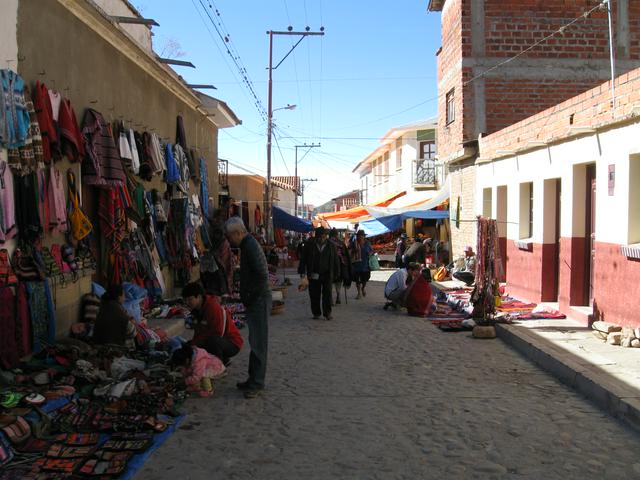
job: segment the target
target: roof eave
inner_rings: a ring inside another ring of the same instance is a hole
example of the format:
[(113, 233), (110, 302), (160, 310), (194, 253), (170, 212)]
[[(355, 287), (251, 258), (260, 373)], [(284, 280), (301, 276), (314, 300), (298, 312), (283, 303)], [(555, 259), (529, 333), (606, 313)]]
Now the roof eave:
[(428, 9), (428, 11), (434, 12), (435, 11), (442, 11), (444, 4), (446, 0), (429, 0)]

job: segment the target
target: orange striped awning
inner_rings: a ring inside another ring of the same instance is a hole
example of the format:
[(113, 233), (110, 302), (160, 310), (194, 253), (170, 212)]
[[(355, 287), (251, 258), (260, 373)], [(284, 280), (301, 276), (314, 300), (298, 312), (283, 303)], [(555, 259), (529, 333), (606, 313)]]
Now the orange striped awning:
[[(327, 220), (346, 221), (369, 216), (366, 206), (358, 206), (346, 210), (335, 212), (325, 213), (321, 213), (317, 215), (320, 219)], [(369, 205), (369, 206), (382, 207), (386, 207), (398, 198), (399, 198), (406, 194), (406, 190), (388, 195)]]

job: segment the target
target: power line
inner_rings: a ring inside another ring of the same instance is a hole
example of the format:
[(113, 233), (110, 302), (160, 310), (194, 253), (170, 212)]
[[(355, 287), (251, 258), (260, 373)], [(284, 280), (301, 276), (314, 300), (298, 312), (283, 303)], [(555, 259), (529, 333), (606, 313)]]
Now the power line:
[[(500, 68), (523, 55), (558, 34), (564, 33), (566, 29), (582, 19), (587, 19), (593, 12), (604, 7), (608, 0), (602, 0), (598, 5), (584, 12), (579, 16), (575, 18), (570, 22), (560, 27), (540, 40), (531, 45), (525, 49), (475, 76), (462, 84), (466, 86), (475, 81), (487, 75), (488, 73)], [(446, 96), (446, 91), (433, 97), (427, 99), (402, 110), (364, 123), (332, 129), (334, 131), (365, 126), (385, 120), (402, 114), (415, 109), (430, 102), (437, 100), (441, 97)]]
[(215, 5), (214, 0), (208, 0), (209, 9), (213, 11), (215, 6), (215, 13), (219, 19), (218, 22), (215, 21), (205, 6), (202, 0), (198, 0), (201, 6), (214, 28), (227, 53), (236, 67), (244, 85), (247, 87), (251, 95), (255, 101), (254, 104), (262, 118), (266, 119), (266, 111), (261, 101), (256, 93), (252, 82), (236, 48), (233, 43), (231, 36), (228, 31), (223, 25), (220, 11)]

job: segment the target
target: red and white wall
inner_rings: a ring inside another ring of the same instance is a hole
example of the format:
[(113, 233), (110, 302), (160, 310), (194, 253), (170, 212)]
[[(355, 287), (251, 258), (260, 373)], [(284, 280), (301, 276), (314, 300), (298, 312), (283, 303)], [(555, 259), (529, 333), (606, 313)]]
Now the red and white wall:
[[(605, 84), (482, 139), (476, 169), (475, 213), (498, 219), (509, 293), (531, 301), (558, 301), (561, 310), (574, 318), (601, 319), (622, 325), (640, 326), (640, 320), (635, 307), (640, 294), (640, 203), (640, 69), (616, 78), (617, 97), (615, 110), (611, 108), (610, 83)], [(589, 169), (595, 170), (595, 205), (593, 275), (589, 277), (591, 184), (589, 177)]]

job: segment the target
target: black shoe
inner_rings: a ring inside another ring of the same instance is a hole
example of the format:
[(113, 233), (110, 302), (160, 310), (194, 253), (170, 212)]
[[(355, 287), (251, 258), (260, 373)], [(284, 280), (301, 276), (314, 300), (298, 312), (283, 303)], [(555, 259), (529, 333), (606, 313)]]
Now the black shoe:
[(252, 399), (256, 398), (260, 395), (262, 394), (263, 388), (264, 387), (259, 387), (254, 385), (247, 389), (243, 390), (243, 394), (245, 399)]
[(385, 311), (389, 309), (388, 308), (392, 305), (391, 302), (387, 302), (383, 307), (383, 308)]
[(253, 387), (253, 385), (249, 378), (243, 382), (237, 382), (236, 387), (240, 390), (247, 390)]
[(315, 320), (320, 319), (320, 315), (313, 315), (312, 319), (313, 318)]

